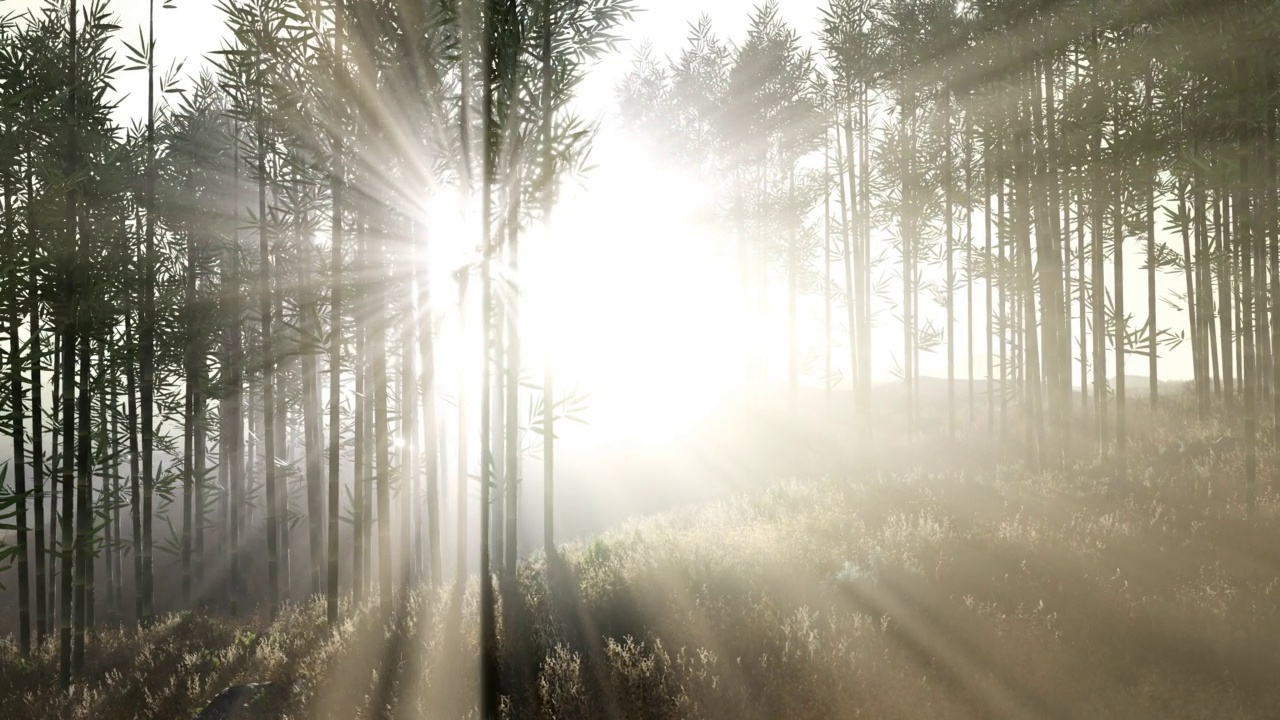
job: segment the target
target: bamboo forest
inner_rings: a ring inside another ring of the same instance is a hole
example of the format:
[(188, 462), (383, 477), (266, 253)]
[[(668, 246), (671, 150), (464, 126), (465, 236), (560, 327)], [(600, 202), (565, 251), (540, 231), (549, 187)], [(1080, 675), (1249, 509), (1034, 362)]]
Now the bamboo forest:
[(1280, 707), (1280, 1), (1266, 0), (179, 0), (0, 0), (0, 716), (14, 720), (239, 719), (1275, 718)]

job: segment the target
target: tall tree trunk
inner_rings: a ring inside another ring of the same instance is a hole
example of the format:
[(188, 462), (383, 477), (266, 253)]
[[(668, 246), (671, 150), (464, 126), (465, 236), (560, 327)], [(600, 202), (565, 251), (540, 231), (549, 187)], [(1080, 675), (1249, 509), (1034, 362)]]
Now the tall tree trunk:
[(1200, 330), (1197, 305), (1199, 300), (1196, 288), (1194, 267), (1195, 259), (1192, 255), (1190, 225), (1188, 221), (1187, 186), (1185, 181), (1177, 180), (1179, 230), (1182, 242), (1183, 266), (1189, 321), (1189, 336), (1191, 340), (1193, 360), (1193, 374), (1197, 398), (1198, 416), (1202, 422), (1207, 416), (1207, 410), (1205, 390), (1206, 382), (1204, 363), (1203, 340)]
[(943, 162), (943, 181), (945, 276), (946, 312), (947, 395), (948, 439), (954, 442), (956, 429), (955, 396), (955, 308), (954, 296), (955, 278), (954, 259), (955, 243), (953, 230), (954, 212), (952, 203), (953, 191), (953, 171), (952, 130), (950, 90), (944, 87), (941, 101), (942, 111), (944, 155)]
[[(551, 236), (554, 191), (553, 108), (554, 57), (552, 50), (552, 4), (548, 2), (542, 6), (541, 81), (541, 119), (542, 151), (540, 159), (545, 186), (542, 189), (542, 214), (548, 242)], [(554, 405), (555, 399), (553, 365), (551, 359), (551, 334), (547, 332), (547, 347), (544, 358), (543, 397), (542, 416), (544, 507), (544, 547), (548, 564), (555, 555), (554, 510), (555, 501), (554, 486)], [(827, 300), (828, 334), (828, 358), (830, 353), (829, 296)], [(827, 263), (829, 279), (829, 257)]]
[[(153, 524), (153, 500), (155, 481), (154, 451), (155, 409), (155, 307), (157, 258), (156, 251), (156, 167), (154, 51), (147, 54), (147, 117), (146, 140), (147, 152), (143, 270), (144, 275), (140, 335), (141, 345), (139, 359), (142, 460), (142, 616), (144, 626), (152, 624), (154, 615)], [(148, 47), (155, 48), (154, 0), (148, 0)]]
[(280, 537), (279, 492), (277, 485), (277, 466), (278, 462), (275, 363), (273, 339), (272, 252), (267, 203), (266, 134), (262, 90), (257, 89), (255, 126), (257, 189), (257, 230), (259, 242), (259, 309), (261, 324), (261, 349), (263, 365), (262, 407), (265, 481), (268, 589), (268, 619), (274, 619), (278, 611), (280, 584), (279, 541)]
[[(861, 411), (863, 423), (861, 436), (868, 445), (872, 439), (874, 424), (871, 375), (872, 371), (872, 257), (871, 253), (872, 231), (872, 218), (870, 148), (872, 128), (870, 118), (870, 85), (864, 82), (859, 85), (859, 141), (857, 154), (859, 167), (858, 199), (861, 212), (859, 217), (861, 254), (859, 260), (860, 268), (861, 300), (858, 320), (860, 341), (858, 349), (859, 370), (857, 375), (861, 383)], [(853, 147), (851, 142), (849, 156), (853, 157)], [(851, 202), (853, 202), (853, 188), (851, 184)]]
[(1121, 189), (1118, 185), (1112, 189), (1114, 204), (1114, 220), (1113, 271), (1115, 288), (1113, 302), (1114, 306), (1113, 317), (1116, 377), (1115, 384), (1116, 408), (1116, 445), (1115, 450), (1116, 470), (1123, 480), (1127, 472), (1127, 419), (1125, 367), (1126, 337), (1124, 262), (1123, 242), (1125, 238), (1123, 197)]
[[(490, 401), (491, 422), (489, 427), (494, 498), (487, 511), (493, 516), (488, 540), (496, 573), (504, 574), (506, 566), (503, 536), (505, 529), (505, 502), (506, 456), (504, 438), (505, 423), (506, 375), (504, 370), (506, 361), (506, 337), (507, 327), (504, 300), (501, 293), (497, 293), (492, 302), (493, 361), (494, 369), (490, 379), (493, 385)], [(501, 255), (501, 244), (495, 238), (495, 255)]]
[(1157, 257), (1156, 252), (1155, 209), (1156, 185), (1154, 177), (1147, 197), (1146, 210), (1147, 234), (1147, 293), (1149, 326), (1148, 345), (1149, 405), (1154, 410), (1158, 403), (1158, 357), (1157, 350), (1158, 328), (1156, 281), (1156, 271)]
[(975, 374), (974, 370), (975, 350), (974, 332), (975, 328), (974, 303), (974, 268), (973, 251), (974, 247), (973, 228), (973, 180), (972, 176), (973, 162), (973, 150), (972, 119), (966, 116), (963, 121), (964, 164), (965, 218), (965, 257), (964, 262), (966, 278), (966, 353), (968, 412), (970, 427), (976, 420)]
[[(1280, 447), (1280, 209), (1277, 194), (1280, 190), (1280, 153), (1276, 148), (1277, 136), (1280, 131), (1280, 106), (1270, 102), (1270, 107), (1266, 108), (1265, 136), (1263, 141), (1265, 167), (1265, 231), (1267, 238), (1270, 279), (1270, 306), (1272, 359), (1273, 447)], [(1267, 97), (1273, 96), (1276, 88), (1276, 76), (1268, 69), (1266, 73)], [(1273, 487), (1280, 489), (1280, 477), (1273, 476)], [(1268, 57), (1263, 67), (1270, 67), (1269, 62), (1274, 58)]]
[(482, 370), (480, 408), (480, 580), (479, 613), (480, 681), (479, 720), (497, 720), (499, 706), (496, 625), (489, 539), (491, 485), (493, 462), (490, 429), (492, 423), (490, 346), (493, 333), (491, 263), (493, 252), (492, 214), (495, 155), (495, 135), (493, 85), (494, 43), (494, 16), (497, 0), (487, 0), (481, 28), (482, 108), (481, 112), (483, 126), (482, 141), (481, 294), (482, 350), (480, 358)]
[(125, 342), (127, 347), (125, 376), (126, 380), (126, 420), (129, 434), (131, 546), (133, 558), (135, 609), (136, 622), (141, 623), (145, 617), (144, 610), (142, 543), (142, 525), (139, 465), (138, 388), (135, 345), (136, 341), (132, 320), (133, 313), (125, 312)]
[(114, 454), (114, 430), (109, 423), (108, 411), (110, 404), (108, 377), (112, 372), (114, 357), (108, 358), (107, 348), (112, 342), (109, 334), (99, 345), (97, 353), (98, 371), (93, 394), (97, 397), (97, 426), (96, 435), (101, 487), (98, 493), (104, 507), (100, 515), (103, 527), (103, 551), (107, 585), (107, 602), (108, 620), (118, 623), (118, 609), (115, 603), (114, 557), (117, 538), (113, 520), (116, 514), (116, 506), (114, 480), (116, 473), (111, 464)]
[(905, 395), (905, 406), (908, 438), (914, 438), (916, 428), (914, 391), (914, 336), (913, 281), (915, 270), (912, 262), (914, 250), (914, 207), (911, 199), (914, 195), (910, 158), (913, 149), (910, 145), (909, 117), (912, 113), (908, 106), (899, 107), (900, 162), (901, 182), (900, 237), (901, 249), (903, 340), (903, 360), (902, 365)]
[[(1215, 311), (1213, 295), (1212, 263), (1206, 209), (1206, 198), (1198, 164), (1193, 163), (1191, 185), (1194, 216), (1195, 250), (1195, 266), (1197, 277), (1197, 302), (1202, 342), (1202, 362), (1206, 374), (1205, 395), (1221, 394), (1221, 378), (1218, 361), (1218, 346), (1215, 328)], [(1198, 157), (1198, 146), (1193, 135), (1192, 142), (1192, 157)], [(1205, 398), (1206, 408), (1212, 409), (1211, 399)]]
[[(45, 535), (45, 415), (42, 403), (43, 389), (31, 389), (31, 465), (35, 506), (36, 542), (36, 638), (42, 642), (50, 634), (52, 618), (50, 580), (46, 565), (50, 558), (46, 555), (56, 534)], [(40, 314), (40, 299), (37, 273), (29, 273), (27, 280), (27, 300), (29, 304), (28, 335), (31, 346), (31, 388), (44, 388), (44, 355)], [(32, 177), (35, 172), (31, 147), (27, 146), (27, 166), (23, 171), (27, 194), (27, 228), (34, 228), (35, 211), (29, 199), (36, 196)]]
[(112, 351), (108, 392), (110, 407), (110, 445), (108, 451), (111, 492), (111, 523), (113, 528), (114, 542), (110, 547), (112, 560), (111, 575), (113, 584), (112, 591), (113, 624), (120, 625), (123, 618), (123, 545), (121, 521), (122, 495), (121, 470), (121, 459), (124, 453), (120, 441), (119, 374), (120, 351), (116, 345)]
[[(1042, 338), (1037, 345), (1036, 363), (1031, 374), (1035, 394), (1032, 399), (1037, 407), (1037, 445), (1042, 462), (1047, 452), (1052, 452), (1058, 466), (1064, 461), (1065, 415), (1060, 412), (1065, 400), (1062, 394), (1063, 358), (1061, 336), (1065, 321), (1058, 309), (1062, 307), (1058, 292), (1062, 285), (1059, 215), (1051, 199), (1056, 180), (1051, 174), (1053, 169), (1048, 154), (1052, 149), (1049, 125), (1053, 122), (1046, 111), (1045, 85), (1052, 84), (1048, 64), (1042, 59), (1032, 63), (1027, 92), (1032, 122), (1031, 133), (1027, 138), (1026, 153), (1029, 170), (1030, 203), (1035, 239), (1034, 277), (1039, 278), (1028, 301), (1034, 318), (1037, 290), (1041, 309), (1039, 328)], [(1044, 435), (1046, 426), (1050, 432)]]
[[(80, 334), (80, 367), (81, 379), (77, 401), (78, 423), (77, 450), (79, 456), (77, 477), (79, 485), (77, 518), (84, 589), (83, 629), (85, 638), (96, 628), (96, 572), (98, 545), (96, 530), (100, 516), (95, 498), (94, 477), (94, 434), (93, 397), (100, 384), (96, 379), (101, 373), (92, 374), (95, 359), (101, 361), (101, 353), (94, 353), (95, 338), (83, 330)], [(85, 641), (77, 638), (79, 660), (76, 667), (83, 669)], [(82, 247), (91, 233), (81, 232)], [(88, 325), (92, 328), (97, 323), (96, 319)], [(86, 245), (81, 253), (91, 250)], [(88, 287), (87, 278), (81, 287)], [(87, 266), (82, 271), (87, 277)], [(85, 315), (89, 316), (89, 310), (85, 309)]]
[[(1239, 179), (1235, 194), (1233, 215), (1239, 249), (1242, 281), (1241, 300), (1243, 375), (1245, 474), (1246, 505), (1250, 514), (1254, 513), (1256, 502), (1257, 451), (1256, 444), (1256, 399), (1255, 316), (1253, 274), (1254, 248), (1256, 221), (1255, 209), (1250, 200), (1247, 189), (1252, 178), (1250, 154), (1245, 132), (1242, 128), (1236, 138), (1238, 147)], [(1238, 123), (1246, 122), (1248, 105), (1245, 96), (1240, 95)], [(1236, 58), (1233, 69), (1237, 81), (1241, 80), (1243, 62)], [(1261, 271), (1258, 282), (1265, 282)]]
[[(45, 474), (44, 459), (44, 417), (42, 404), (43, 386), (43, 345), (39, 297), (37, 293), (37, 277), (33, 272), (28, 280), (30, 361), (32, 436), (32, 460), (34, 503), (34, 531), (36, 626), (36, 638), (43, 643), (50, 631), (51, 598), (48, 593), (47, 554), (44, 513)], [(27, 198), (33, 197), (30, 167), (27, 171)], [(32, 211), (28, 207), (28, 218)]]
[[(357, 322), (353, 328), (355, 336), (353, 424), (353, 487), (352, 491), (353, 543), (352, 582), (353, 606), (358, 606), (363, 599), (367, 576), (370, 572), (366, 559), (366, 538), (368, 526), (365, 520), (369, 499), (366, 494), (367, 478), (366, 468), (369, 442), (366, 419), (368, 402), (366, 332), (362, 323)], [(358, 238), (360, 258), (364, 256), (364, 238), (361, 232)], [(358, 318), (365, 303), (361, 302), (353, 307), (353, 315)], [(363, 269), (363, 262), (357, 264), (358, 269)]]
[[(508, 215), (506, 228), (508, 237), (508, 271), (515, 287), (508, 295), (509, 308), (506, 314), (508, 337), (505, 389), (505, 458), (506, 464), (504, 488), (505, 492), (504, 575), (506, 580), (505, 607), (509, 611), (514, 608), (516, 587), (515, 580), (518, 561), (519, 497), (520, 492), (519, 399), (521, 364), (520, 310), (521, 288), (519, 281), (519, 261), (520, 187), (518, 162), (513, 160), (508, 171), (511, 175), (506, 181), (508, 188)], [(512, 152), (512, 158), (519, 158), (522, 153)]]
[(1038, 329), (1040, 325), (1037, 317), (1035, 295), (1035, 270), (1031, 250), (1032, 212), (1035, 197), (1032, 191), (1034, 170), (1031, 161), (1030, 145), (1034, 139), (1029, 135), (1024, 135), (1019, 150), (1022, 177), (1015, 199), (1018, 228), (1015, 232), (1018, 245), (1017, 255), (1021, 271), (1020, 316), (1023, 325), (1019, 340), (1024, 349), (1023, 380), (1026, 395), (1028, 455), (1038, 468), (1044, 464), (1043, 413), (1041, 395), (1041, 365)]
[(1085, 223), (1086, 216), (1083, 191), (1077, 188), (1075, 196), (1075, 202), (1077, 210), (1076, 229), (1076, 259), (1077, 297), (1079, 333), (1079, 357), (1081, 392), (1081, 406), (1087, 434), (1087, 425), (1090, 417), (1089, 408), (1090, 402), (1089, 381), (1089, 317), (1087, 305), (1092, 293), (1091, 286), (1086, 278), (1085, 261), (1090, 249), (1085, 240)]
[[(799, 348), (798, 325), (799, 276), (798, 240), (795, 227), (795, 221), (787, 212), (787, 246), (786, 261), (787, 283), (787, 350), (788, 354), (787, 371), (789, 412), (794, 414), (797, 409), (799, 387)], [(788, 171), (787, 205), (794, 203), (795, 181), (794, 167)]]
[(379, 598), (384, 612), (389, 612), (394, 594), (394, 582), (392, 556), (392, 522), (390, 500), (390, 483), (391, 479), (389, 397), (387, 359), (387, 334), (389, 319), (385, 281), (386, 225), (385, 208), (379, 205), (374, 208), (379, 214), (377, 225), (378, 230), (373, 273), (370, 277), (375, 278), (374, 300), (381, 309), (373, 320), (371, 350), (373, 358), (374, 449), (378, 539)]
[(1104, 210), (1103, 199), (1104, 175), (1101, 156), (1101, 128), (1094, 132), (1092, 147), (1093, 177), (1090, 214), (1091, 224), (1091, 261), (1090, 294), (1092, 307), (1093, 373), (1095, 424), (1099, 455), (1105, 456), (1109, 443), (1107, 428), (1107, 391), (1105, 341), (1106, 334), (1105, 303), (1106, 286), (1104, 272)]
[(1233, 320), (1232, 287), (1229, 259), (1233, 252), (1229, 228), (1229, 213), (1225, 211), (1225, 198), (1215, 190), (1213, 223), (1217, 231), (1217, 254), (1219, 303), (1218, 326), (1220, 330), (1222, 384), (1224, 399), (1224, 407), (1228, 416), (1233, 413), (1235, 404), (1232, 341), (1232, 337), (1235, 327)]
[[(831, 133), (828, 127), (824, 133), (823, 158), (823, 259), (822, 263), (823, 329), (823, 378), (824, 418), (830, 422), (833, 380), (832, 326), (832, 283), (831, 262), (832, 240), (830, 199), (832, 182), (831, 165)], [(850, 377), (857, 388), (856, 365), (855, 370)]]
[[(467, 409), (469, 400), (467, 391), (468, 385), (467, 363), (459, 363), (458, 371), (457, 410), (457, 440), (456, 484), (457, 500), (456, 574), (455, 583), (457, 588), (463, 588), (468, 574), (469, 490), (470, 486), (469, 473), (468, 441), (470, 435)], [(457, 272), (458, 296), (458, 338), (460, 343), (466, 338), (467, 320), (467, 290), (469, 271), (465, 268)]]
[[(78, 565), (80, 545), (73, 534), (75, 515), (75, 469), (76, 417), (75, 374), (77, 355), (77, 327), (81, 308), (75, 283), (79, 264), (76, 260), (78, 239), (77, 226), (77, 200), (74, 185), (68, 184), (65, 194), (63, 237), (63, 298), (65, 303), (62, 321), (62, 424), (64, 460), (62, 466), (62, 575), (61, 579), (60, 676), (63, 689), (69, 689), (72, 676), (80, 668), (73, 654), (73, 581), (77, 583), (80, 591), (78, 599), (83, 599), (83, 572), (73, 571), (73, 563)], [(70, 65), (67, 107), (67, 124), (68, 144), (65, 176), (69, 179), (74, 176), (77, 160), (78, 130), (77, 126), (79, 70), (78, 63), (78, 1), (71, 0), (69, 10)], [(76, 622), (76, 630), (82, 630), (83, 622)], [(82, 602), (74, 607), (82, 611)], [(74, 620), (82, 621), (82, 612)]]
[[(280, 601), (287, 601), (291, 598), (292, 584), (290, 483), (295, 471), (294, 454), (290, 435), (292, 430), (290, 401), (301, 393), (292, 392), (299, 375), (288, 361), (275, 358), (273, 365), (275, 396), (272, 419), (268, 431), (274, 435), (275, 463), (278, 469), (276, 480), (276, 506), (278, 541), (277, 548)], [(273, 333), (287, 326), (284, 301), (286, 289), (284, 272), (286, 263), (284, 244), (276, 242), (274, 255), (267, 269), (274, 304)], [(277, 221), (280, 233), (284, 230), (278, 217)]]
[[(340, 535), (341, 397), (343, 330), (343, 224), (345, 167), (343, 136), (340, 131), (333, 134), (330, 174), (331, 218), (331, 258), (329, 378), (328, 437), (328, 471), (326, 617), (330, 626), (336, 625), (338, 612)], [(345, 80), (344, 36), (345, 26), (345, 0), (336, 0), (334, 8), (334, 53), (339, 66), (340, 79)]]
[(93, 585), (94, 528), (92, 474), (92, 428), (90, 376), (92, 354), (89, 325), (86, 321), (87, 305), (81, 297), (81, 305), (77, 310), (78, 382), (76, 402), (76, 450), (75, 569), (74, 588), (75, 616), (74, 641), (72, 667), (77, 674), (84, 669), (87, 630), (93, 625), (94, 598)]
[(1071, 408), (1073, 396), (1072, 373), (1070, 275), (1070, 232), (1067, 209), (1062, 194), (1059, 155), (1061, 147), (1055, 81), (1055, 61), (1053, 57), (1042, 58), (1043, 86), (1038, 77), (1036, 88), (1038, 103), (1040, 88), (1043, 87), (1045, 140), (1042, 147), (1042, 165), (1045, 189), (1042, 198), (1047, 204), (1046, 212), (1051, 238), (1047, 246), (1050, 256), (1051, 291), (1047, 296), (1061, 312), (1045, 312), (1046, 317), (1052, 315), (1054, 345), (1045, 351), (1052, 359), (1052, 374), (1055, 391), (1050, 394), (1055, 407), (1052, 411), (1059, 461), (1064, 463), (1069, 451), (1073, 427)]
[(993, 291), (995, 284), (995, 274), (998, 269), (993, 252), (993, 234), (992, 230), (994, 222), (991, 198), (993, 190), (992, 183), (993, 167), (991, 142), (989, 134), (984, 133), (983, 150), (983, 193), (984, 261), (985, 279), (984, 284), (986, 319), (986, 383), (987, 405), (987, 434), (989, 440), (994, 439), (995, 431), (995, 417), (994, 340), (995, 328), (994, 321), (996, 314), (993, 304)]
[[(305, 350), (300, 359), (303, 396), (302, 400), (305, 483), (307, 498), (309, 566), (310, 573), (309, 590), (311, 595), (320, 595), (327, 586), (321, 582), (325, 574), (325, 514), (324, 451), (322, 439), (320, 394), (316, 351)], [(311, 275), (311, 238), (298, 236), (299, 251), (300, 294), (303, 299), (299, 306), (301, 332), (308, 342), (321, 343), (319, 320), (319, 294), (313, 285)], [(303, 217), (303, 228), (309, 225)]]
[[(192, 327), (184, 344), (183, 369), (185, 384), (183, 423), (182, 492), (181, 563), (181, 607), (185, 610), (192, 610), (192, 567), (195, 471), (194, 465), (195, 411), (197, 388), (197, 331)], [(187, 248), (187, 261), (184, 302), (189, 317), (194, 317), (196, 286), (196, 256), (194, 233), (186, 232), (185, 237)]]
[[(418, 326), (419, 340), (420, 379), (419, 384), (423, 443), (421, 461), (426, 488), (427, 538), (427, 564), (432, 588), (438, 588), (443, 582), (443, 566), (441, 541), (440, 482), (440, 449), (436, 406), (435, 361), (433, 315), (430, 290), (430, 281), (424, 277), (422, 286), (418, 294), (422, 307)], [(421, 534), (423, 524), (418, 522), (417, 529)], [(418, 537), (416, 541), (420, 547), (423, 539)]]
[(410, 277), (409, 293), (404, 294), (406, 304), (400, 330), (401, 354), (399, 388), (399, 434), (400, 500), (400, 569), (401, 587), (408, 588), (418, 581), (419, 561), (419, 546), (415, 542), (415, 521), (421, 500), (420, 475), (417, 451), (418, 427), (417, 368), (413, 358), (417, 354), (416, 319), (416, 303), (412, 297), (415, 285)]
[(220, 423), (226, 438), (227, 446), (221, 450), (219, 461), (228, 465), (228, 537), (226, 553), (229, 564), (228, 581), (230, 614), (234, 617), (239, 615), (239, 603), (244, 591), (241, 565), (242, 539), (242, 506), (246, 489), (243, 392), (243, 316), (240, 259), (241, 247), (240, 227), (241, 223), (240, 126), (237, 120), (233, 128), (233, 175), (232, 204), (229, 215), (232, 227), (231, 242), (225, 253), (223, 281), (228, 318), (225, 333), (227, 348), (227, 366), (224, 373), (225, 412), (220, 416)]
[[(867, 339), (862, 333), (858, 309), (859, 296), (855, 279), (859, 257), (856, 248), (858, 243), (857, 228), (852, 207), (857, 196), (857, 178), (854, 168), (852, 107), (846, 104), (843, 119), (843, 145), (838, 131), (836, 139), (836, 165), (843, 168), (838, 189), (841, 218), (843, 248), (842, 252), (843, 278), (847, 294), (846, 318), (849, 328), (850, 372), (855, 394), (854, 410), (857, 415), (869, 412), (869, 408), (862, 404), (857, 396), (865, 379), (861, 376), (860, 347)], [(861, 438), (861, 442), (870, 442), (864, 433)]]
[(76, 441), (75, 416), (75, 379), (76, 343), (74, 321), (71, 317), (63, 316), (61, 351), (62, 356), (61, 369), (62, 443), (63, 457), (60, 469), (62, 490), (60, 519), (61, 529), (61, 569), (59, 594), (60, 610), (60, 678), (64, 689), (69, 688), (73, 673), (72, 640), (73, 582), (77, 574), (73, 572), (76, 546), (73, 534), (75, 483), (74, 463), (71, 453)]
[[(20, 305), (15, 302), (9, 324), (8, 371), (10, 386), (10, 415), (12, 447), (12, 464), (16, 504), (19, 626), (19, 648), (23, 658), (30, 655), (32, 642), (30, 600), (30, 579), (27, 512), (28, 502), (26, 481), (25, 406), (21, 368), (22, 358), (19, 330), (21, 319)], [(3, 208), (9, 255), (16, 263), (21, 256), (17, 241), (16, 222), (13, 215), (11, 178), (6, 174), (3, 178)], [(40, 427), (39, 417), (34, 417), (34, 427), (38, 434)], [(33, 395), (41, 391), (39, 386), (33, 386)], [(39, 298), (32, 296), (29, 301), (36, 304)]]

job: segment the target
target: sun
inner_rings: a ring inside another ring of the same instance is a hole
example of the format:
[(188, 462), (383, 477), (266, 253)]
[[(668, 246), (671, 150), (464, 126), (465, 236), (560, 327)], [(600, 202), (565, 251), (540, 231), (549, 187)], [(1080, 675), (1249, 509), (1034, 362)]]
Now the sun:
[[(751, 318), (744, 314), (737, 265), (730, 245), (709, 218), (713, 197), (692, 175), (673, 170), (639, 149), (606, 143), (601, 150), (608, 155), (589, 176), (566, 185), (548, 228), (536, 217), (522, 233), (518, 279), (522, 376), (531, 388), (541, 387), (545, 364), (552, 366), (557, 400), (572, 394), (585, 398), (584, 425), (563, 424), (557, 435), (597, 443), (617, 441), (655, 445), (670, 444), (714, 410), (723, 397), (743, 383), (742, 340)], [(425, 242), (419, 242), (432, 294), (431, 302), (440, 345), (436, 358), (441, 390), (453, 396), (461, 382), (478, 383), (479, 328), (478, 227), (458, 196), (423, 193), (430, 200), (418, 211)], [(464, 319), (459, 311), (459, 268), (470, 271)]]
[(568, 189), (539, 252), (532, 252), (528, 265), (522, 265), (529, 316), (524, 324), (536, 353), (548, 351), (560, 388), (576, 387), (591, 394), (589, 420), (597, 435), (649, 444), (669, 443), (714, 409), (721, 398), (741, 382), (740, 340), (743, 322), (735, 266), (711, 226), (697, 221), (706, 212), (710, 194), (690, 177), (660, 167), (641, 152), (614, 150), (629, 157), (610, 159), (579, 188)]

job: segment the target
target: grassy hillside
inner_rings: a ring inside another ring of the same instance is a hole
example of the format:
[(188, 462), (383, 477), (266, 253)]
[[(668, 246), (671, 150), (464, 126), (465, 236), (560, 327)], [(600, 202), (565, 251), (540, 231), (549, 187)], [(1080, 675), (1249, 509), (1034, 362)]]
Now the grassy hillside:
[[(1033, 474), (1015, 465), (958, 471), (861, 472), (849, 477), (789, 481), (736, 499), (645, 519), (586, 544), (565, 548), (558, 563), (534, 559), (521, 572), (520, 602), (503, 610), (503, 673), (514, 716), (558, 718), (1272, 718), (1280, 702), (1280, 508), (1269, 493), (1251, 518), (1237, 501), (1240, 456), (1155, 457), (1171, 443), (1211, 433), (1211, 427), (1148, 432), (1126, 482), (1082, 465), (1064, 473)], [(474, 591), (459, 599), (449, 590), (410, 593), (385, 616), (379, 607), (364, 608), (333, 632), (324, 626), (322, 605), (294, 606), (274, 624), (177, 615), (140, 634), (108, 631), (91, 648), (86, 681), (65, 698), (56, 689), (56, 654), (50, 645), (24, 663), (10, 644), (0, 648), (0, 692), (8, 718), (183, 718), (192, 716), (220, 687), (237, 682), (276, 680), (283, 686), (265, 700), (277, 717), (344, 719), (383, 716), (378, 708), (393, 708), (395, 717), (462, 717), (476, 693)], [(1270, 452), (1263, 454), (1261, 477), (1274, 476)]]

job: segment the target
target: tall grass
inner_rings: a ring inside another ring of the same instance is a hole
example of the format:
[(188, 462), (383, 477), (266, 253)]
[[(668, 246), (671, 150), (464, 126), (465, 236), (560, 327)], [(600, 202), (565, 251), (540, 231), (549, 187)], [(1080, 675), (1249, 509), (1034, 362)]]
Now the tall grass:
[[(1221, 428), (1186, 424), (1172, 411), (1147, 421), (1133, 453), (1146, 461), (1124, 481), (1083, 459), (1064, 472), (1033, 473), (1016, 464), (990, 465), (983, 471), (866, 471), (850, 477), (784, 481), (763, 492), (637, 521), (597, 539), (564, 547), (557, 558), (534, 557), (520, 568), (520, 603), (501, 632), (508, 716), (544, 718), (1274, 718), (1280, 701), (1280, 503), (1268, 494), (1250, 516), (1238, 499), (1243, 463), (1236, 453), (1171, 456), (1168, 447), (1221, 433)], [(292, 606), (273, 624), (190, 615), (169, 617), (147, 631), (101, 631), (93, 643), (83, 680), (66, 696), (56, 688), (56, 655), (49, 645), (24, 662), (10, 643), (0, 647), (0, 690), (7, 718), (185, 718), (195, 714), (223, 685), (275, 679), (281, 688), (266, 703), (283, 718), (463, 717), (476, 697), (475, 594), (440, 593), (404, 592), (393, 607), (342, 608), (347, 622), (329, 631), (322, 602)], [(1264, 450), (1263, 473), (1275, 472), (1270, 448)]]

